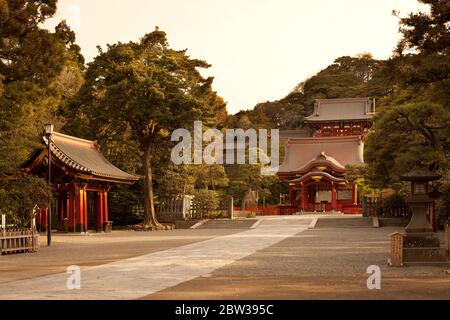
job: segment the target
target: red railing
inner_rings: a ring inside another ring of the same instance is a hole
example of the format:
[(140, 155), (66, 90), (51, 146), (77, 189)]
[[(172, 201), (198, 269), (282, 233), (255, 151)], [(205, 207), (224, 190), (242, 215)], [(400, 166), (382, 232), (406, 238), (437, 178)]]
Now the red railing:
[[(299, 212), (301, 208), (289, 206), (272, 205), (270, 206), (259, 206), (246, 210), (251, 211), (255, 211), (262, 215), (291, 215)], [(345, 214), (358, 214), (362, 213), (362, 207), (359, 205), (354, 205), (349, 202), (340, 202), (337, 206), (336, 210), (342, 212)], [(333, 208), (331, 203), (326, 203), (321, 206), (319, 205), (311, 205), (305, 208), (305, 211), (310, 212), (324, 212), (322, 211), (328, 212), (332, 211)], [(237, 211), (241, 211), (241, 207), (235, 205), (234, 210)]]

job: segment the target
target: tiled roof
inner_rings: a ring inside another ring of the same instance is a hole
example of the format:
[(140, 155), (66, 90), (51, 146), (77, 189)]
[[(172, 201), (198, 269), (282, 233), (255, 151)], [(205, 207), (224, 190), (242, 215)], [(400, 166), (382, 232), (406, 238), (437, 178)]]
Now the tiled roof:
[[(80, 172), (93, 175), (94, 177), (118, 180), (129, 181), (135, 181), (140, 180), (138, 176), (126, 173), (109, 162), (100, 151), (96, 142), (54, 132), (51, 139), (51, 147), (52, 155), (59, 159), (65, 165), (70, 168)], [(43, 139), (48, 147), (48, 142), (46, 138)]]
[(286, 150), (284, 162), (279, 168), (279, 173), (286, 173), (295, 172), (304, 168), (310, 163), (318, 160), (320, 156), (324, 157), (324, 161), (328, 161), (341, 168), (347, 165), (354, 165), (363, 164), (363, 152), (364, 144), (360, 136), (346, 136), (342, 137), (312, 138), (289, 139), (286, 145)]
[(371, 109), (369, 98), (347, 98), (343, 99), (317, 99), (313, 114), (305, 118), (307, 122), (330, 121), (355, 120), (371, 120), (374, 116)]

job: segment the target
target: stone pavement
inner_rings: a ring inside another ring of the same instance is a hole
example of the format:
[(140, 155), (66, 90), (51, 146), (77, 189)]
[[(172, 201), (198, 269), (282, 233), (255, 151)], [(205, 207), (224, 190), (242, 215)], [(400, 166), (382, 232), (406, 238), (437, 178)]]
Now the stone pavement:
[(186, 245), (84, 269), (81, 273), (81, 290), (68, 290), (66, 286), (67, 274), (61, 273), (35, 278), (0, 284), (0, 299), (136, 299), (202, 276), (207, 275), (218, 269), (273, 245), (296, 234), (300, 233), (308, 228), (312, 219), (308, 217), (290, 217), (290, 219), (265, 219), (256, 228), (240, 232)]
[[(315, 229), (304, 231), (237, 261), (216, 270), (210, 274), (177, 285), (148, 296), (144, 299), (182, 299), (186, 297), (190, 299), (446, 299), (450, 299), (450, 275), (444, 271), (449, 267), (441, 266), (418, 266), (402, 268), (389, 267), (387, 263), (390, 245), (389, 234), (402, 228), (391, 227), (387, 228), (355, 227), (355, 218), (338, 218), (324, 217), (318, 221)], [(372, 265), (380, 266), (381, 272), (381, 290), (368, 290), (367, 285), (368, 274), (366, 269)], [(335, 225), (330, 222), (340, 219)], [(347, 227), (343, 220), (347, 220)]]

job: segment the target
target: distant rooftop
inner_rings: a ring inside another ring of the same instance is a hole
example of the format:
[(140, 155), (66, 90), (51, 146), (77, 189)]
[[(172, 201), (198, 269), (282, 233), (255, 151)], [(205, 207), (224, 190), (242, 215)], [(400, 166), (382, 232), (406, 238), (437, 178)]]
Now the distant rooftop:
[(313, 114), (305, 118), (306, 122), (328, 122), (350, 120), (371, 120), (374, 116), (374, 111), (375, 107), (373, 102), (368, 98), (342, 98), (338, 99), (317, 99), (315, 105)]

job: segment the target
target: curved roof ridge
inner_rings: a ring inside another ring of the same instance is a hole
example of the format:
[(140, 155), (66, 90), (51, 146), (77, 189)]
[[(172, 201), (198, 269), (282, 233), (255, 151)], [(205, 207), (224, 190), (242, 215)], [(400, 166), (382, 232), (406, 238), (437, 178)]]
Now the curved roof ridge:
[(318, 176), (322, 176), (327, 178), (335, 182), (346, 182), (348, 181), (344, 178), (336, 177), (326, 172), (317, 171), (313, 171), (306, 174), (299, 178), (297, 178), (291, 181), (292, 182), (301, 182), (306, 180), (311, 177)]
[(300, 172), (305, 170), (316, 165), (327, 164), (327, 163), (331, 164), (344, 171), (345, 170), (345, 166), (340, 163), (339, 161), (332, 157), (327, 155), (325, 152), (321, 152), (318, 156), (312, 159), (306, 163), (302, 166), (294, 170), (296, 172)]
[[(114, 165), (109, 161), (99, 149), (98, 144), (94, 141), (79, 138), (59, 133), (60, 132), (53, 132), (50, 148), (52, 152), (59, 160), (73, 169), (100, 177), (116, 179), (126, 181), (137, 181), (139, 176), (125, 172)], [(48, 142), (46, 138), (44, 138), (44, 142), (48, 147)]]
[(52, 136), (57, 136), (68, 139), (73, 141), (86, 143), (94, 145), (96, 144), (96, 141), (89, 140), (73, 136), (67, 135), (68, 134), (63, 134), (59, 132), (53, 132)]

